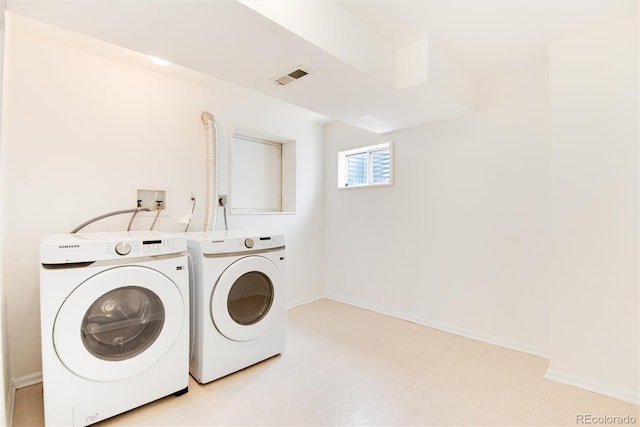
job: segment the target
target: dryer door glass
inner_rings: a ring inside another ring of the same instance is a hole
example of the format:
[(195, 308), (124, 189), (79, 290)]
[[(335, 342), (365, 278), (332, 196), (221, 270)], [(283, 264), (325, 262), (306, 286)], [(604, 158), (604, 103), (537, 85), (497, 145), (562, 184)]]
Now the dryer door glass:
[(146, 350), (158, 337), (163, 327), (165, 319), (165, 310), (159, 297), (149, 289), (133, 286), (118, 288), (106, 293), (98, 298), (87, 311), (82, 321), (81, 330), (83, 344), (90, 353), (103, 360), (118, 361), (132, 358)]
[(264, 273), (253, 271), (241, 275), (233, 284), (229, 292), (227, 300), (227, 307), (229, 314), (234, 321), (241, 325), (252, 325), (258, 322), (266, 316), (273, 302), (274, 294), (274, 288), (272, 282)]

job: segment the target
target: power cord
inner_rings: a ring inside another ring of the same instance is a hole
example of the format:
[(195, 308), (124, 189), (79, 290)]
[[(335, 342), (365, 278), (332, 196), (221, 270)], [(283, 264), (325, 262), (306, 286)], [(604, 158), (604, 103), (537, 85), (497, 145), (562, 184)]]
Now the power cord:
[(192, 195), (191, 198), (192, 204), (192, 208), (190, 213), (189, 216), (188, 222), (185, 228), (184, 232), (187, 232), (191, 223), (192, 218), (194, 213), (196, 204), (196, 200), (195, 196)]

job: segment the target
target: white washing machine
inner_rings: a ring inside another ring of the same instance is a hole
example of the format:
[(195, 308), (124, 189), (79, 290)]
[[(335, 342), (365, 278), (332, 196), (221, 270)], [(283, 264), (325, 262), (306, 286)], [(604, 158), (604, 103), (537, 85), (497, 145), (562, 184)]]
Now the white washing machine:
[(40, 252), (40, 289), (42, 357), (45, 425), (85, 426), (172, 394), (180, 395), (186, 392), (188, 387), (189, 325), (188, 263), (184, 236), (153, 232), (132, 232), (128, 233), (94, 233), (51, 235), (42, 237)]
[(285, 244), (283, 235), (253, 235), (240, 232), (202, 232), (186, 234), (189, 253), (192, 321), (190, 371), (192, 376), (200, 383), (207, 383), (245, 368), (283, 352), (285, 347), (287, 321), (285, 255)]

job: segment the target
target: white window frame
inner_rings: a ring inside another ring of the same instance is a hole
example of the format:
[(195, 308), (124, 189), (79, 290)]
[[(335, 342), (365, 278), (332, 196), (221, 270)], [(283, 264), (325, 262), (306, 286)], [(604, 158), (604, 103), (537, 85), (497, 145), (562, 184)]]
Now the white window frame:
[[(383, 143), (341, 151), (338, 154), (338, 188), (343, 189), (371, 187), (390, 186), (393, 182), (393, 141), (388, 141)], [(347, 175), (346, 166), (346, 157), (356, 154), (367, 154), (367, 182), (362, 184), (352, 185), (347, 185), (346, 182)], [(389, 150), (389, 162), (390, 166), (389, 177), (389, 181), (376, 183), (372, 181), (373, 177), (372, 168), (373, 170), (372, 153), (385, 150)]]

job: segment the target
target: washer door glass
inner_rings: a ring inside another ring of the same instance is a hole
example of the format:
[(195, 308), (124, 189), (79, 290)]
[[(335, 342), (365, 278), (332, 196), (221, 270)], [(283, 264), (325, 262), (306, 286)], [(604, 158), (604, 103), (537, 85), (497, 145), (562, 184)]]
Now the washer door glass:
[(263, 319), (271, 307), (274, 295), (274, 289), (271, 280), (263, 272), (253, 271), (242, 275), (233, 283), (229, 292), (227, 300), (227, 306), (229, 314), (234, 321), (242, 325), (252, 325)]
[(147, 289), (135, 286), (127, 286), (110, 291), (101, 296), (90, 306), (85, 315), (81, 327), (82, 341), (88, 351), (95, 356), (103, 360), (121, 361), (134, 357), (146, 350), (156, 340), (162, 329), (165, 318), (165, 311), (161, 300), (155, 293)]

